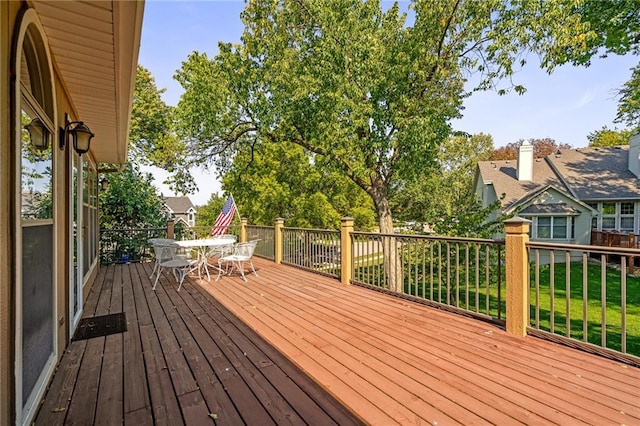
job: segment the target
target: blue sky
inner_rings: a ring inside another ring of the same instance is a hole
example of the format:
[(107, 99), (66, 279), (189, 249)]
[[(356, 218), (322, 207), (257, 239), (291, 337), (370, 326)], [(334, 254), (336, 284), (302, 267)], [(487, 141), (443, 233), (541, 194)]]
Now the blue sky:
[[(612, 129), (617, 105), (615, 92), (631, 75), (630, 69), (639, 62), (639, 58), (630, 56), (620, 57), (612, 56), (606, 59), (594, 59), (590, 68), (560, 67), (550, 76), (535, 65), (535, 58), (529, 58), (529, 64), (513, 79), (527, 88), (527, 93), (521, 96), (516, 93), (500, 97), (494, 92), (477, 92), (465, 101), (464, 118), (454, 123), (454, 128), (473, 134), (481, 132), (492, 135), (496, 147), (521, 139), (548, 138), (577, 147), (587, 146), (587, 134), (606, 126)], [(243, 1), (170, 1), (146, 0), (139, 63), (151, 71), (158, 87), (167, 89), (163, 97), (167, 104), (176, 105), (183, 90), (172, 76), (192, 51), (206, 52), (211, 58), (216, 55), (218, 41), (239, 42), (243, 27), (239, 16), (244, 7)], [(196, 205), (205, 204), (213, 192), (220, 193), (220, 185), (212, 174), (195, 170), (195, 175), (200, 192), (189, 196)], [(156, 183), (166, 196), (171, 193), (161, 182), (163, 173), (155, 169)]]

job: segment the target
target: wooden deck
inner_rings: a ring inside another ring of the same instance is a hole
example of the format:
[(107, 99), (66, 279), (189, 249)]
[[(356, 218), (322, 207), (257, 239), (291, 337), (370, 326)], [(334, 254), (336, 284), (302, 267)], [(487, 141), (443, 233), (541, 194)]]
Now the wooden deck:
[[(222, 278), (218, 283), (189, 279), (178, 294), (173, 281), (167, 278), (155, 294), (150, 290), (149, 265), (124, 265), (102, 269), (96, 288), (87, 305), (87, 316), (125, 310), (130, 327), (126, 333), (72, 343), (63, 359), (37, 419), (37, 424), (121, 422), (129, 423), (206, 424), (208, 412), (218, 414), (218, 423), (235, 424), (297, 423), (320, 424), (357, 422), (312, 384), (302, 384), (304, 376), (263, 343), (249, 344), (249, 332), (220, 306), (217, 300), (368, 424), (572, 424), (640, 424), (640, 369), (531, 337), (517, 338), (490, 324), (438, 310), (356, 286), (343, 287), (339, 281), (264, 260), (255, 261), (260, 277), (250, 276), (247, 284), (236, 276)], [(253, 350), (261, 349), (265, 355), (253, 355)], [(95, 362), (104, 354), (104, 362)]]
[(107, 266), (101, 270), (85, 305), (85, 317), (126, 312), (127, 332), (72, 342), (63, 356), (35, 421), (37, 425), (75, 424), (80, 425), (104, 424), (147, 425), (154, 424), (187, 425), (362, 424), (358, 418), (198, 286), (191, 281), (178, 293), (172, 275), (163, 276), (155, 292), (152, 288), (150, 264)]

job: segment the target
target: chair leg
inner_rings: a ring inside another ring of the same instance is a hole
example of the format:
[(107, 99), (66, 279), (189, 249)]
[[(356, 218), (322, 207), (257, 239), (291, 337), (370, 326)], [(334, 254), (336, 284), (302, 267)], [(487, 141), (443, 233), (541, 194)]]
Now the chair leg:
[(242, 278), (246, 283), (247, 281), (247, 280), (244, 274), (243, 267), (243, 262), (239, 261), (237, 263), (238, 268), (240, 271)]
[(256, 272), (253, 264), (251, 259), (250, 258), (249, 263), (251, 267), (252, 272), (256, 275), (254, 276), (258, 276), (257, 272)]
[(180, 290), (183, 284), (185, 278), (187, 274), (187, 272), (183, 270), (179, 270), (178, 273), (180, 277), (179, 281), (179, 285), (177, 291), (181, 291)]
[(158, 269), (160, 270), (158, 270), (155, 282), (152, 288), (155, 291), (157, 284), (161, 274), (161, 268)]
[(155, 267), (153, 267), (151, 276), (148, 278), (152, 279), (155, 273), (157, 268), (158, 268), (159, 264), (156, 259), (154, 266)]
[(222, 270), (222, 262), (221, 257), (218, 262), (218, 275), (215, 281), (218, 282), (221, 276)]

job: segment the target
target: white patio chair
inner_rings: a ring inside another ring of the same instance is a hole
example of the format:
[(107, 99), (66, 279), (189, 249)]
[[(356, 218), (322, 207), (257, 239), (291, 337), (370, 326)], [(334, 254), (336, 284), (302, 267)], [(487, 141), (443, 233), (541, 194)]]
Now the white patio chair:
[(209, 247), (209, 248), (205, 255), (205, 261), (204, 265), (207, 275), (209, 281), (210, 279), (209, 271), (208, 267), (210, 266), (217, 270), (219, 268), (214, 264), (209, 262), (209, 258), (218, 258), (218, 260), (222, 257), (233, 254), (237, 236), (229, 234), (223, 234), (225, 235), (216, 236), (215, 239), (220, 240), (228, 241), (228, 244), (217, 245)]
[(215, 239), (228, 240), (229, 244), (222, 245), (212, 246), (208, 252), (206, 257), (222, 257), (233, 253), (234, 247), (237, 240), (237, 236), (229, 234), (224, 234), (226, 235), (216, 236)]
[[(147, 243), (151, 244), (154, 251), (154, 265), (151, 276), (148, 278), (153, 278), (154, 274), (159, 270), (159, 264), (164, 261), (171, 259), (169, 258), (164, 258), (158, 257), (158, 253), (155, 249), (155, 244), (169, 244), (173, 242), (173, 239), (161, 238), (150, 238)], [(161, 251), (162, 256), (165, 252)]]
[[(253, 240), (245, 243), (239, 243), (235, 245), (233, 253), (220, 257), (218, 264), (219, 271), (216, 280), (217, 282), (219, 280), (223, 270), (223, 263), (227, 264), (226, 274), (230, 274), (234, 268), (238, 268), (243, 279), (246, 283), (247, 280), (244, 273), (243, 265), (248, 263), (254, 275), (258, 276), (253, 264), (252, 259), (255, 248), (259, 240)], [(227, 268), (230, 263), (231, 265), (230, 269)]]
[(163, 268), (171, 270), (179, 285), (177, 290), (180, 291), (182, 285), (185, 277), (194, 268), (194, 261), (178, 256), (177, 251), (181, 247), (172, 242), (155, 242), (153, 245), (156, 259), (162, 259), (156, 263), (158, 264), (157, 275), (152, 289), (155, 290)]

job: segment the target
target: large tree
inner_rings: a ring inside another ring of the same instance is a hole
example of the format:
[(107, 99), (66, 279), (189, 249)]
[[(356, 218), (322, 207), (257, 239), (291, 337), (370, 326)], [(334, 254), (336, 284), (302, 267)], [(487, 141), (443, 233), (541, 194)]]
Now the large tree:
[(161, 198), (153, 184), (153, 178), (151, 174), (142, 172), (136, 164), (130, 161), (122, 172), (114, 173), (109, 176), (109, 185), (107, 191), (100, 191), (100, 227), (104, 229), (131, 228), (149, 228), (166, 226), (166, 216), (163, 212)]
[(227, 172), (222, 180), (222, 185), (225, 190), (233, 193), (243, 217), (247, 217), (250, 223), (269, 224), (277, 217), (283, 218), (288, 226), (330, 229), (339, 229), (341, 217), (352, 216), (358, 229), (370, 230), (374, 227), (375, 217), (372, 202), (365, 192), (342, 174), (324, 167), (322, 159), (311, 155), (299, 146), (291, 143), (266, 143), (255, 147), (252, 155), (247, 152), (240, 153), (234, 157), (233, 167)]
[(152, 75), (144, 66), (138, 65), (137, 69), (131, 115), (129, 139), (129, 149), (130, 159), (142, 164), (163, 165), (168, 152), (176, 148), (175, 139), (172, 135), (172, 108), (163, 101), (161, 95), (167, 90), (158, 88)]
[(150, 174), (142, 172), (139, 164), (154, 165), (163, 165), (173, 150), (177, 148), (175, 134), (172, 130), (172, 109), (160, 98), (165, 89), (158, 89), (150, 72), (142, 66), (138, 64), (135, 84), (130, 126), (128, 160), (127, 166), (120, 172), (113, 173), (108, 176), (110, 184), (108, 189), (100, 193), (100, 228), (154, 227), (165, 225), (166, 218), (162, 212), (162, 203), (161, 198), (153, 184), (154, 180)]
[[(573, 36), (583, 31), (579, 16), (570, 15), (564, 1), (544, 2), (490, 0), (478, 1), (451, 0), (438, 2), (417, 0), (411, 3), (411, 22), (396, 4), (384, 12), (377, 0), (280, 1), (256, 0), (248, 3), (242, 17), (245, 27), (241, 45), (219, 44), (220, 52), (212, 61), (204, 54), (192, 53), (175, 76), (186, 90), (178, 106), (180, 120), (188, 145), (186, 158), (179, 158), (183, 167), (215, 163), (223, 170), (230, 165), (233, 157), (239, 151), (255, 149), (258, 144), (291, 142), (322, 158), (328, 168), (341, 171), (371, 197), (376, 210), (381, 232), (390, 233), (394, 230), (388, 194), (397, 178), (410, 179), (433, 165), (439, 144), (449, 136), (451, 119), (459, 117), (463, 100), (469, 94), (464, 89), (465, 78), (472, 73), (479, 73), (479, 89), (495, 88), (498, 81), (511, 76), (524, 62), (524, 54), (533, 47), (545, 58), (554, 43), (573, 46), (577, 51), (585, 47)], [(525, 88), (508, 84), (500, 92), (512, 87), (521, 92)], [(397, 283), (392, 270), (390, 280), (393, 289)], [(384, 258), (387, 262), (395, 256), (394, 249)]]
[(605, 57), (611, 54), (623, 55), (629, 53), (636, 55), (640, 53), (640, 7), (637, 0), (584, 0), (565, 4), (570, 7), (573, 13), (580, 17), (582, 33), (575, 34), (581, 46), (578, 46), (568, 38), (558, 38), (553, 44), (548, 56), (547, 66), (551, 68), (557, 65), (568, 63), (576, 65), (589, 65), (593, 56), (598, 55)]
[[(443, 229), (443, 222), (461, 222), (460, 218), (469, 216), (478, 210), (477, 201), (472, 186), (472, 182), (478, 161), (488, 160), (493, 151), (493, 140), (490, 135), (479, 134), (470, 136), (465, 135), (451, 136), (440, 146), (436, 163), (437, 167), (414, 180), (395, 188), (392, 200), (395, 216), (406, 221), (417, 221), (420, 225), (427, 224), (437, 227), (438, 234)], [(444, 228), (448, 230), (456, 230), (455, 234), (448, 233), (443, 235), (467, 237), (493, 235), (485, 232), (487, 227), (483, 226), (481, 220), (475, 222), (475, 228), (467, 222), (464, 228)]]
[(623, 86), (618, 92), (619, 98), (618, 109), (615, 122), (625, 124), (630, 127), (636, 132), (640, 132), (640, 65), (639, 65), (632, 69), (632, 77)]

